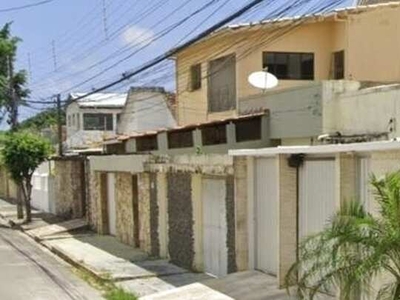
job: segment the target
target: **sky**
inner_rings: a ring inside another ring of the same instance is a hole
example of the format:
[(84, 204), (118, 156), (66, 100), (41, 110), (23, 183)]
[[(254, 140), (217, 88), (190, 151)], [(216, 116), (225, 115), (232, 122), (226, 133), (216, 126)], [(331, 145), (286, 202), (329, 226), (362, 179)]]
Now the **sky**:
[[(0, 4), (0, 25), (12, 21), (12, 33), (22, 39), (18, 50), (17, 69), (24, 69), (28, 71), (31, 100), (49, 100), (54, 94), (59, 93), (65, 98), (69, 92), (88, 92), (120, 77), (123, 73), (134, 69), (171, 48), (194, 36), (249, 2), (250, 0), (81, 0), (54, 0), (42, 5), (12, 12), (1, 12), (5, 9), (40, 2), (40, 0), (2, 0)], [(276, 10), (292, 4), (294, 0), (265, 0), (262, 4), (235, 21), (240, 22), (257, 21), (273, 17)], [(297, 15), (316, 11), (324, 3), (334, 2), (341, 6), (349, 6), (352, 0), (302, 0), (301, 4), (287, 14)], [(159, 83), (151, 78), (156, 75), (149, 73), (117, 87), (116, 91), (126, 91), (130, 85)], [(21, 119), (26, 118), (49, 106), (37, 105), (22, 110)], [(165, 77), (171, 78), (171, 82), (164, 80), (162, 84), (173, 90), (173, 77), (165, 65)]]

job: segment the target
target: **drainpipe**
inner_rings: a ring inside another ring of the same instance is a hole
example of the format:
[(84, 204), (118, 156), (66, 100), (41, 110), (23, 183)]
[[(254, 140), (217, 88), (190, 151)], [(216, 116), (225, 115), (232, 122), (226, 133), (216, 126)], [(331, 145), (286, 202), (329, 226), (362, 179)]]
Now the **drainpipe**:
[(296, 224), (297, 229), (296, 232), (296, 254), (297, 262), (299, 259), (299, 244), (300, 240), (299, 231), (300, 226), (299, 213), (299, 178), (300, 168), (304, 162), (305, 154), (292, 154), (288, 159), (288, 163), (289, 167), (297, 169), (296, 170)]

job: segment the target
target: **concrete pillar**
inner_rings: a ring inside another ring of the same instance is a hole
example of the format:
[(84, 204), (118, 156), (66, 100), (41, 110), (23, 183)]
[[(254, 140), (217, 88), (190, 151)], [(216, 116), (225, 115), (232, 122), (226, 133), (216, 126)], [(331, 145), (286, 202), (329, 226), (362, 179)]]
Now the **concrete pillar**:
[(278, 282), (281, 287), (284, 285), (285, 277), (290, 268), (297, 261), (297, 218), (298, 220), (297, 211), (297, 203), (298, 199), (297, 194), (297, 169), (289, 167), (288, 162), (288, 156), (284, 155), (278, 155), (278, 180), (279, 222), (279, 255), (278, 278)]
[(248, 161), (246, 157), (234, 157), (234, 165), (235, 195), (235, 214), (236, 246), (236, 263), (238, 271), (244, 271), (249, 269), (248, 263), (249, 259), (248, 254), (248, 199), (247, 194), (248, 180), (247, 167)]
[(235, 124), (231, 122), (232, 123), (227, 124), (226, 126), (227, 142), (229, 149), (233, 149), (236, 143), (236, 133)]
[(166, 132), (163, 132), (157, 135), (158, 143), (158, 151), (161, 151), (161, 153), (165, 153), (168, 152), (168, 136)]
[(202, 146), (202, 139), (201, 130), (197, 129), (196, 128), (193, 132), (193, 138), (195, 150), (198, 146), (201, 150)]
[(193, 227), (194, 239), (194, 251), (193, 270), (200, 272), (204, 271), (204, 264), (203, 241), (203, 216), (202, 193), (202, 178), (201, 174), (193, 174), (191, 184), (192, 193), (193, 211), (193, 219), (194, 223)]

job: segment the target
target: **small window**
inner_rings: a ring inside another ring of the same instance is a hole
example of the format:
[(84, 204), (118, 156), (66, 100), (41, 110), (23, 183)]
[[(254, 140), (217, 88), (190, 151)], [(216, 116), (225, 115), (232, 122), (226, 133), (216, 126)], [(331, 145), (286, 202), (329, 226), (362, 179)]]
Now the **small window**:
[(202, 133), (202, 144), (206, 146), (209, 145), (225, 144), (227, 143), (227, 139), (226, 124), (221, 124), (223, 125), (215, 125), (204, 127), (201, 129)]
[(113, 131), (113, 115), (111, 114), (100, 114), (85, 113), (83, 116), (84, 130), (89, 130), (108, 131)]
[(345, 66), (344, 58), (345, 60), (345, 55), (344, 51), (338, 51), (333, 54), (334, 72), (333, 77), (334, 75), (334, 79), (338, 80), (340, 79), (344, 79), (345, 75)]
[(157, 135), (154, 135), (150, 136), (140, 137), (136, 138), (136, 146), (137, 152), (143, 152), (154, 151), (158, 150), (158, 144)]
[(75, 126), (75, 119), (76, 117), (74, 113), (72, 116), (72, 126)]
[(191, 76), (190, 81), (191, 79), (190, 87), (191, 85), (191, 91), (195, 91), (201, 89), (202, 82), (201, 69), (201, 64), (198, 64), (191, 66), (190, 71)]
[(314, 80), (314, 53), (294, 53), (272, 52), (263, 52), (263, 69), (268, 68), (268, 71), (278, 77), (278, 79), (285, 80)]
[(117, 125), (120, 121), (121, 117), (121, 113), (117, 114)]
[(183, 131), (179, 131), (169, 132), (168, 135), (168, 146), (170, 149), (183, 148), (190, 148), (194, 146), (193, 137), (193, 130), (185, 130)]
[(71, 115), (68, 115), (67, 123), (68, 127), (71, 127)]
[(243, 142), (248, 141), (261, 140), (262, 131), (261, 126), (261, 117), (256, 117), (258, 118), (254, 118), (246, 120), (239, 121), (235, 123), (236, 133), (236, 142)]

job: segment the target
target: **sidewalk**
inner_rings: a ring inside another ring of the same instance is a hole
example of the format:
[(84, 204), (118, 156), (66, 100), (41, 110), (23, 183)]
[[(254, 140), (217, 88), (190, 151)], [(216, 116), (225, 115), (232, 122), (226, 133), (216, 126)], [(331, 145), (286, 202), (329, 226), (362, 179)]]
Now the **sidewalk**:
[[(35, 211), (32, 224), (21, 226), (21, 230), (33, 239), (73, 265), (90, 273), (101, 280), (113, 281), (118, 286), (140, 297), (141, 300), (177, 299), (198, 300), (230, 300), (234, 299), (247, 300), (258, 300), (269, 299), (279, 300), (290, 299), (283, 290), (276, 289), (276, 278), (267, 275), (256, 271), (251, 271), (233, 274), (221, 279), (216, 279), (205, 274), (193, 273), (172, 264), (165, 260), (151, 260), (145, 252), (120, 243), (115, 237), (98, 235), (88, 230), (86, 222), (82, 219), (63, 221), (49, 214), (45, 214)], [(16, 220), (16, 207), (0, 199), (0, 217), (6, 220)]]
[[(191, 273), (164, 260), (151, 260), (145, 252), (120, 243), (115, 237), (98, 235), (86, 229), (88, 224), (82, 219), (64, 221), (49, 214), (33, 211), (33, 222), (28, 225), (21, 225), (20, 229), (26, 234), (71, 264), (90, 273), (101, 280), (110, 280), (115, 282), (121, 287), (139, 296), (145, 296), (174, 289), (181, 286), (211, 278), (204, 274)], [(18, 222), (16, 218), (16, 206), (0, 199), (0, 217), (8, 221)]]

